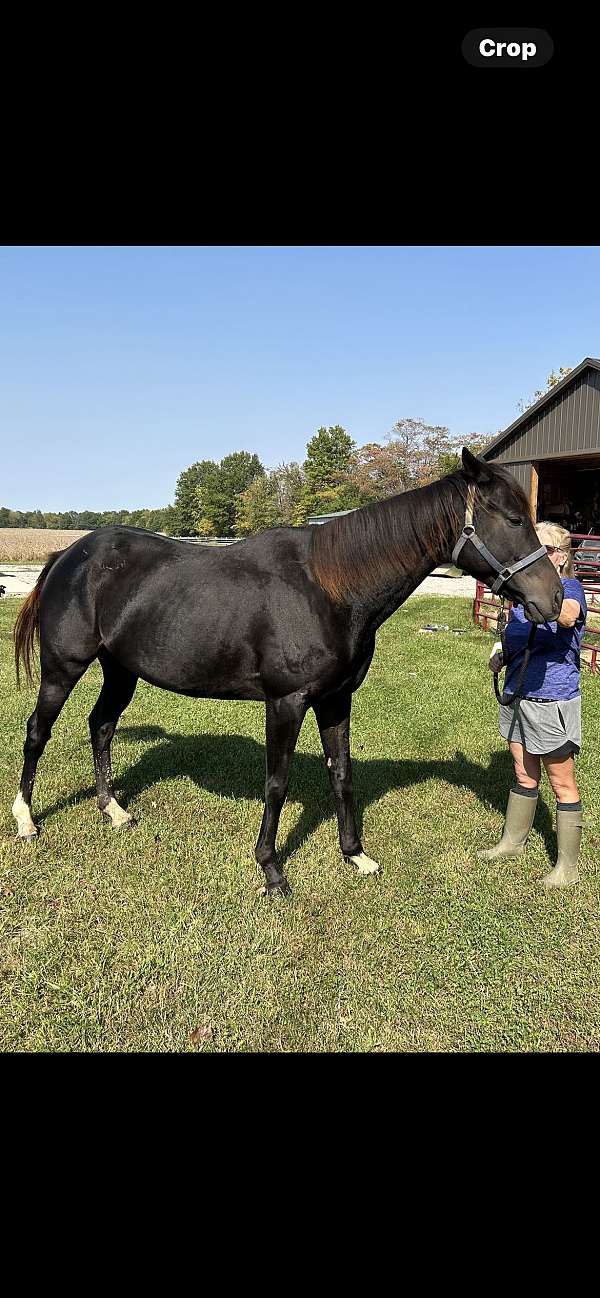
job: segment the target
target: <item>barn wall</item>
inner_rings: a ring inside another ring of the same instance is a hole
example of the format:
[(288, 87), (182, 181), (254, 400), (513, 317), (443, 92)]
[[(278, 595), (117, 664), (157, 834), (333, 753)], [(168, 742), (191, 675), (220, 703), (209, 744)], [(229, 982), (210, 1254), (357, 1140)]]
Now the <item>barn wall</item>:
[(529, 497), (530, 492), (531, 474), (531, 461), (519, 462), (515, 463), (503, 461), (499, 458), (493, 462), (499, 463), (502, 462), (503, 467), (510, 471)]
[[(502, 443), (497, 452), (493, 450), (487, 458), (505, 465), (515, 472), (514, 463), (554, 457), (562, 454), (575, 456), (581, 454), (600, 451), (600, 371), (588, 370), (577, 379), (574, 384), (548, 404), (539, 414), (526, 423), (506, 442)], [(529, 482), (529, 469), (527, 469), (527, 486)]]

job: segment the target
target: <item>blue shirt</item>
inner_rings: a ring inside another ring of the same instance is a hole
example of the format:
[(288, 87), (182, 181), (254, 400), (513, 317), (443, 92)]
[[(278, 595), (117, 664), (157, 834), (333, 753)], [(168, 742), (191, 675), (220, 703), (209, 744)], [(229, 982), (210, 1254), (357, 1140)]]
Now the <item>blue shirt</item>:
[[(576, 578), (561, 578), (565, 598), (577, 600), (580, 606), (580, 613), (573, 627), (562, 627), (555, 621), (537, 627), (528, 665), (520, 692), (524, 698), (535, 697), (560, 700), (576, 697), (580, 692), (580, 651), (585, 629), (587, 606), (583, 587)], [(513, 606), (505, 632), (506, 657), (510, 660), (506, 670), (504, 688), (507, 695), (515, 693), (532, 623), (526, 620), (522, 606)]]

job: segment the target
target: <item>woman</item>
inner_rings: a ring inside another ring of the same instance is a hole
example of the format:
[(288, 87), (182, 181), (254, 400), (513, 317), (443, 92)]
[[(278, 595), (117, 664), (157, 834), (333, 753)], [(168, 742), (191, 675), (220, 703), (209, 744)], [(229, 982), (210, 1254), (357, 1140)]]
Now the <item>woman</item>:
[(578, 860), (583, 821), (581, 801), (575, 777), (574, 757), (581, 749), (580, 651), (588, 611), (583, 587), (574, 576), (569, 531), (555, 524), (544, 522), (536, 525), (536, 532), (560, 576), (564, 591), (563, 605), (558, 620), (537, 628), (525, 674), (520, 680), (531, 626), (519, 605), (512, 608), (505, 635), (505, 661), (495, 645), (489, 664), (493, 672), (507, 666), (500, 715), (500, 733), (508, 742), (514, 763), (516, 782), (510, 793), (502, 839), (495, 847), (478, 853), (480, 859), (492, 860), (523, 855), (536, 810), (542, 761), (557, 801), (557, 825), (558, 857), (556, 867), (541, 881), (546, 888), (571, 886), (579, 881)]

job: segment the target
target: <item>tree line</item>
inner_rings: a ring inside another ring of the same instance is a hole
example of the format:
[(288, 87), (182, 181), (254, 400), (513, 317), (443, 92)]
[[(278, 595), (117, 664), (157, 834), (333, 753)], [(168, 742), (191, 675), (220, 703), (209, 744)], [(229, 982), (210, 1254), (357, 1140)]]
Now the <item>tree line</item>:
[(23, 512), (0, 507), (0, 527), (84, 530), (114, 524), (136, 526), (177, 536), (244, 537), (277, 525), (304, 525), (310, 516), (351, 509), (424, 484), (460, 467), (460, 447), (466, 442), (476, 452), (488, 440), (474, 433), (466, 438), (451, 437), (446, 427), (431, 426), (418, 419), (398, 420), (382, 445), (373, 441), (359, 448), (344, 428), (339, 425), (319, 428), (307, 445), (305, 462), (282, 463), (267, 470), (257, 455), (243, 450), (225, 456), (221, 461), (203, 460), (188, 466), (178, 477), (174, 505), (154, 510)]
[[(267, 471), (256, 456), (244, 451), (234, 453), (219, 461), (199, 461), (185, 469), (178, 479), (173, 510), (165, 531), (181, 536), (247, 536), (276, 525), (304, 525), (311, 515), (322, 515), (350, 509), (424, 485), (461, 467), (460, 450), (464, 443), (476, 454), (489, 442), (489, 436), (475, 433), (462, 437), (452, 437), (447, 426), (432, 426), (419, 419), (405, 418), (398, 421), (381, 443), (371, 442), (359, 448), (344, 428), (339, 425), (319, 428), (307, 445), (304, 463), (282, 463)], [(548, 376), (546, 387), (548, 392), (570, 373), (570, 367), (562, 367)], [(522, 411), (544, 394), (540, 391), (517, 405)]]
[(423, 485), (460, 467), (460, 447), (466, 443), (476, 452), (489, 439), (473, 433), (465, 438), (451, 437), (446, 427), (426, 425), (422, 420), (400, 419), (382, 444), (373, 442), (359, 448), (341, 425), (320, 427), (308, 443), (304, 462), (283, 463), (266, 470), (257, 456), (246, 452), (236, 452), (219, 461), (199, 461), (183, 471), (178, 480), (171, 526), (172, 534), (229, 537), (250, 535), (276, 525), (304, 525), (311, 515), (322, 515), (347, 510)]
[(89, 530), (97, 527), (117, 524), (135, 526), (154, 531), (166, 531), (173, 512), (173, 505), (159, 509), (146, 509), (97, 512), (93, 511), (17, 511), (4, 507), (0, 508), (0, 528), (32, 528), (74, 530)]
[[(349, 510), (428, 483), (460, 467), (460, 448), (464, 443), (477, 454), (490, 438), (476, 433), (459, 438), (451, 436), (447, 427), (428, 425), (420, 419), (399, 419), (382, 443), (370, 442), (360, 448), (341, 425), (319, 428), (307, 445), (304, 463), (288, 462), (266, 470), (258, 456), (247, 451), (234, 452), (219, 461), (201, 460), (184, 469), (178, 478), (174, 504), (158, 509), (109, 511), (23, 512), (0, 507), (0, 527), (84, 530), (115, 524), (135, 526), (176, 536), (242, 537), (279, 525), (304, 525), (310, 516)], [(551, 390), (571, 372), (570, 367), (560, 367), (558, 373), (550, 373), (545, 391)], [(517, 404), (522, 412), (545, 394), (540, 390)]]

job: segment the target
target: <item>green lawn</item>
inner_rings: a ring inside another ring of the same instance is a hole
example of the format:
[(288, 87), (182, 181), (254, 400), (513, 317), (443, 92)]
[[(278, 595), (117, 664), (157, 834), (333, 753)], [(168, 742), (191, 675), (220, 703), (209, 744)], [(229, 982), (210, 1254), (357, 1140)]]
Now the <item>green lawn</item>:
[[(555, 852), (552, 799), (546, 783), (525, 862), (478, 863), (475, 849), (496, 840), (513, 774), (498, 729), (487, 659), (493, 638), (473, 627), (466, 599), (414, 598), (382, 629), (370, 674), (353, 701), (353, 743), (355, 786), (365, 849), (383, 864), (380, 877), (360, 878), (340, 859), (333, 806), (313, 714), (308, 715), (301, 733), (279, 837), (293, 894), (289, 900), (263, 900), (253, 850), (262, 812), (264, 709), (260, 704), (187, 700), (141, 684), (124, 717), (112, 750), (117, 786), (139, 823), (133, 831), (112, 831), (97, 812), (86, 720), (99, 689), (99, 668), (92, 668), (67, 703), (39, 768), (33, 811), (42, 833), (31, 847), (16, 842), (10, 809), (20, 776), (24, 723), (34, 704), (34, 691), (15, 692), (11, 636), (17, 601), (0, 605), (0, 696), (2, 703), (0, 854), (1, 977), (0, 1044), (3, 1051), (595, 1051), (600, 1049), (600, 939), (598, 847), (600, 678), (583, 675), (585, 746), (578, 765), (586, 822), (580, 886), (547, 894), (538, 884)], [(466, 634), (418, 635), (418, 628), (430, 621), (468, 629)]]

